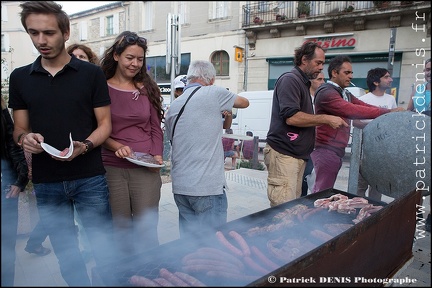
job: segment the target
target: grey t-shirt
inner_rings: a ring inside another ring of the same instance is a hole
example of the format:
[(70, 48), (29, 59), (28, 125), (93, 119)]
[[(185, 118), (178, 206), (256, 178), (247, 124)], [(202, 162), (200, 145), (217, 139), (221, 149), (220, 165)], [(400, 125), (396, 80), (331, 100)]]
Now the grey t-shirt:
[(173, 193), (178, 194), (194, 196), (199, 196), (218, 195), (223, 193), (223, 188), (226, 184), (224, 168), (224, 157), (222, 145), (222, 122), (221, 124), (222, 111), (232, 109), (237, 95), (222, 87), (216, 86), (203, 86), (191, 97), (177, 123), (174, 136), (172, 139), (172, 131), (174, 123), (180, 110), (183, 106), (191, 93), (195, 90), (197, 86), (193, 84), (186, 87), (183, 94), (172, 102), (166, 116), (165, 122), (169, 139), (172, 141), (171, 170)]

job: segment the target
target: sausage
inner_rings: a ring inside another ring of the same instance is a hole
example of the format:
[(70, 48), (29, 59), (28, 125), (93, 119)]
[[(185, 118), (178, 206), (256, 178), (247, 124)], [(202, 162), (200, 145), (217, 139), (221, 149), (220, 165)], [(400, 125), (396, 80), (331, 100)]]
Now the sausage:
[(148, 278), (138, 275), (134, 275), (129, 278), (129, 283), (133, 285), (133, 286), (142, 287), (160, 287), (160, 285), (152, 280)]
[(221, 231), (217, 231), (216, 234), (216, 236), (219, 242), (231, 252), (235, 255), (241, 257), (243, 256), (243, 252), (238, 248), (233, 245), (226, 239), (224, 235)]
[(165, 287), (175, 287), (175, 285), (166, 279), (164, 278), (156, 278), (152, 280), (160, 285), (160, 286)]
[(239, 274), (230, 272), (226, 272), (218, 271), (210, 270), (212, 271), (209, 271), (205, 274), (209, 277), (218, 277), (227, 279), (232, 280), (247, 282), (252, 282), (258, 279), (259, 278), (258, 276)]
[(324, 242), (331, 240), (334, 237), (320, 230), (316, 230), (318, 229), (310, 231), (312, 232), (309, 233), (316, 238)]
[(325, 208), (321, 207), (317, 207), (315, 208), (314, 208), (309, 211), (303, 215), (303, 219), (305, 220), (312, 215), (322, 210), (325, 210)]
[(161, 268), (159, 272), (161, 277), (167, 280), (175, 285), (175, 286), (180, 287), (189, 287), (190, 285), (179, 278), (171, 272), (165, 268)]
[(229, 234), (239, 245), (243, 253), (243, 257), (244, 256), (248, 257), (251, 256), (251, 252), (249, 246), (246, 241), (240, 234), (233, 230), (229, 232)]
[(255, 262), (254, 261), (251, 257), (244, 257), (244, 260), (247, 265), (256, 272), (260, 273), (260, 275), (264, 274), (264, 275), (269, 273), (271, 271), (269, 270), (264, 268), (259, 264)]
[(279, 268), (280, 266), (275, 263), (271, 260), (259, 250), (256, 246), (252, 246), (251, 249), (252, 253), (267, 267), (272, 270), (275, 270)]
[[(233, 256), (228, 254), (229, 257), (225, 257), (225, 259), (222, 255), (216, 254), (214, 253), (216, 252), (201, 251), (197, 251), (192, 253), (191, 253), (183, 257), (181, 261), (183, 265), (185, 265), (190, 262), (188, 261), (195, 260), (199, 260), (204, 259), (210, 261), (212, 260), (217, 261), (228, 264), (232, 264), (240, 269), (240, 270), (244, 268), (244, 264), (237, 258)], [(219, 251), (218, 248), (214, 250)], [(222, 252), (225, 253), (227, 252), (224, 252), (220, 250)]]
[(225, 265), (216, 265), (206, 264), (203, 264), (199, 265), (184, 265), (182, 268), (183, 271), (187, 273), (207, 272), (208, 271), (212, 270), (219, 271), (231, 272), (240, 274), (242, 273), (239, 268), (235, 269), (234, 269)]
[(186, 273), (181, 272), (177, 271), (174, 274), (184, 281), (189, 284), (193, 287), (205, 287), (206, 285), (196, 278)]
[(233, 263), (221, 260), (210, 259), (202, 258), (196, 258), (194, 259), (188, 259), (184, 261), (182, 261), (182, 264), (185, 266), (196, 265), (213, 265), (218, 266), (222, 265), (234, 270), (241, 270), (243, 269)]
[(213, 259), (219, 259), (227, 261), (235, 264), (241, 269), (245, 268), (244, 267), (244, 264), (236, 257), (226, 252), (216, 248), (208, 247), (202, 247), (197, 250), (197, 252), (207, 252), (211, 255)]

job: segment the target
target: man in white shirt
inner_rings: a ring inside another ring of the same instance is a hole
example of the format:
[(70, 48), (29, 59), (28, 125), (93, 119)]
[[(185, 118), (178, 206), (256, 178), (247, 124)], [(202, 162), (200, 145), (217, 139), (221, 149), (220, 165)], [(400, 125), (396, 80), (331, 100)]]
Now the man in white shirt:
[[(366, 103), (383, 108), (394, 109), (392, 108), (397, 108), (395, 97), (384, 92), (390, 88), (393, 81), (388, 70), (383, 68), (375, 68), (368, 71), (367, 79), (366, 79), (368, 87), (370, 92), (358, 98)], [(369, 187), (368, 197), (375, 200), (380, 201), (382, 195), (374, 188), (368, 185), (367, 181), (366, 181), (359, 172), (358, 183), (358, 187), (357, 194), (362, 197), (366, 196), (366, 191)], [(365, 127), (373, 119), (366, 119), (362, 120), (354, 120), (354, 126), (361, 129)]]

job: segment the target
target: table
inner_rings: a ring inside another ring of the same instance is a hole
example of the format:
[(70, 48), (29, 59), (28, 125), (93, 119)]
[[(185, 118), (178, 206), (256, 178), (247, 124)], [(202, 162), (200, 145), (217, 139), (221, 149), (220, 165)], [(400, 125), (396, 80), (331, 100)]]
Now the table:
[[(239, 141), (242, 140), (251, 140), (255, 139), (251, 136), (244, 135), (240, 134), (223, 134), (222, 137), (225, 138), (235, 139)], [(239, 158), (239, 164), (235, 166), (238, 167), (239, 167), (241, 162), (243, 147), (243, 145), (241, 145), (240, 153)]]

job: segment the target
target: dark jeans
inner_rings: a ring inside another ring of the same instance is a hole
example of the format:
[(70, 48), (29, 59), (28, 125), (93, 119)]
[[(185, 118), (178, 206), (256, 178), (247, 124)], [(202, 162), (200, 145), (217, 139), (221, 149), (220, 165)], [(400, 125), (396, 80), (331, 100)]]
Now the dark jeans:
[(302, 191), (301, 195), (302, 197), (307, 195), (308, 188), (312, 191), (313, 187), (308, 187), (308, 185), (306, 176), (307, 176), (311, 174), (314, 167), (313, 164), (312, 159), (309, 159), (306, 163), (305, 172), (304, 170), (302, 186)]
[(93, 177), (53, 183), (42, 183), (34, 184), (36, 195), (39, 214), (44, 227), (50, 238), (51, 243), (58, 260), (62, 276), (69, 286), (90, 286), (90, 281), (87, 272), (86, 266), (80, 252), (74, 220), (74, 205), (78, 213), (90, 242), (95, 259), (96, 265), (102, 265), (113, 261), (113, 254), (116, 250), (113, 246), (112, 237), (112, 217), (109, 202), (109, 193), (105, 175), (101, 175)]
[(14, 286), (16, 252), (15, 248), (16, 244), (18, 220), (18, 198), (10, 198), (6, 199), (6, 194), (11, 184), (15, 183), (17, 178), (17, 174), (12, 165), (11, 162), (1, 158), (1, 287)]
[(27, 246), (36, 248), (38, 247), (44, 242), (48, 235), (43, 226), (41, 221), (39, 221), (33, 230), (30, 234), (29, 238), (27, 242)]

